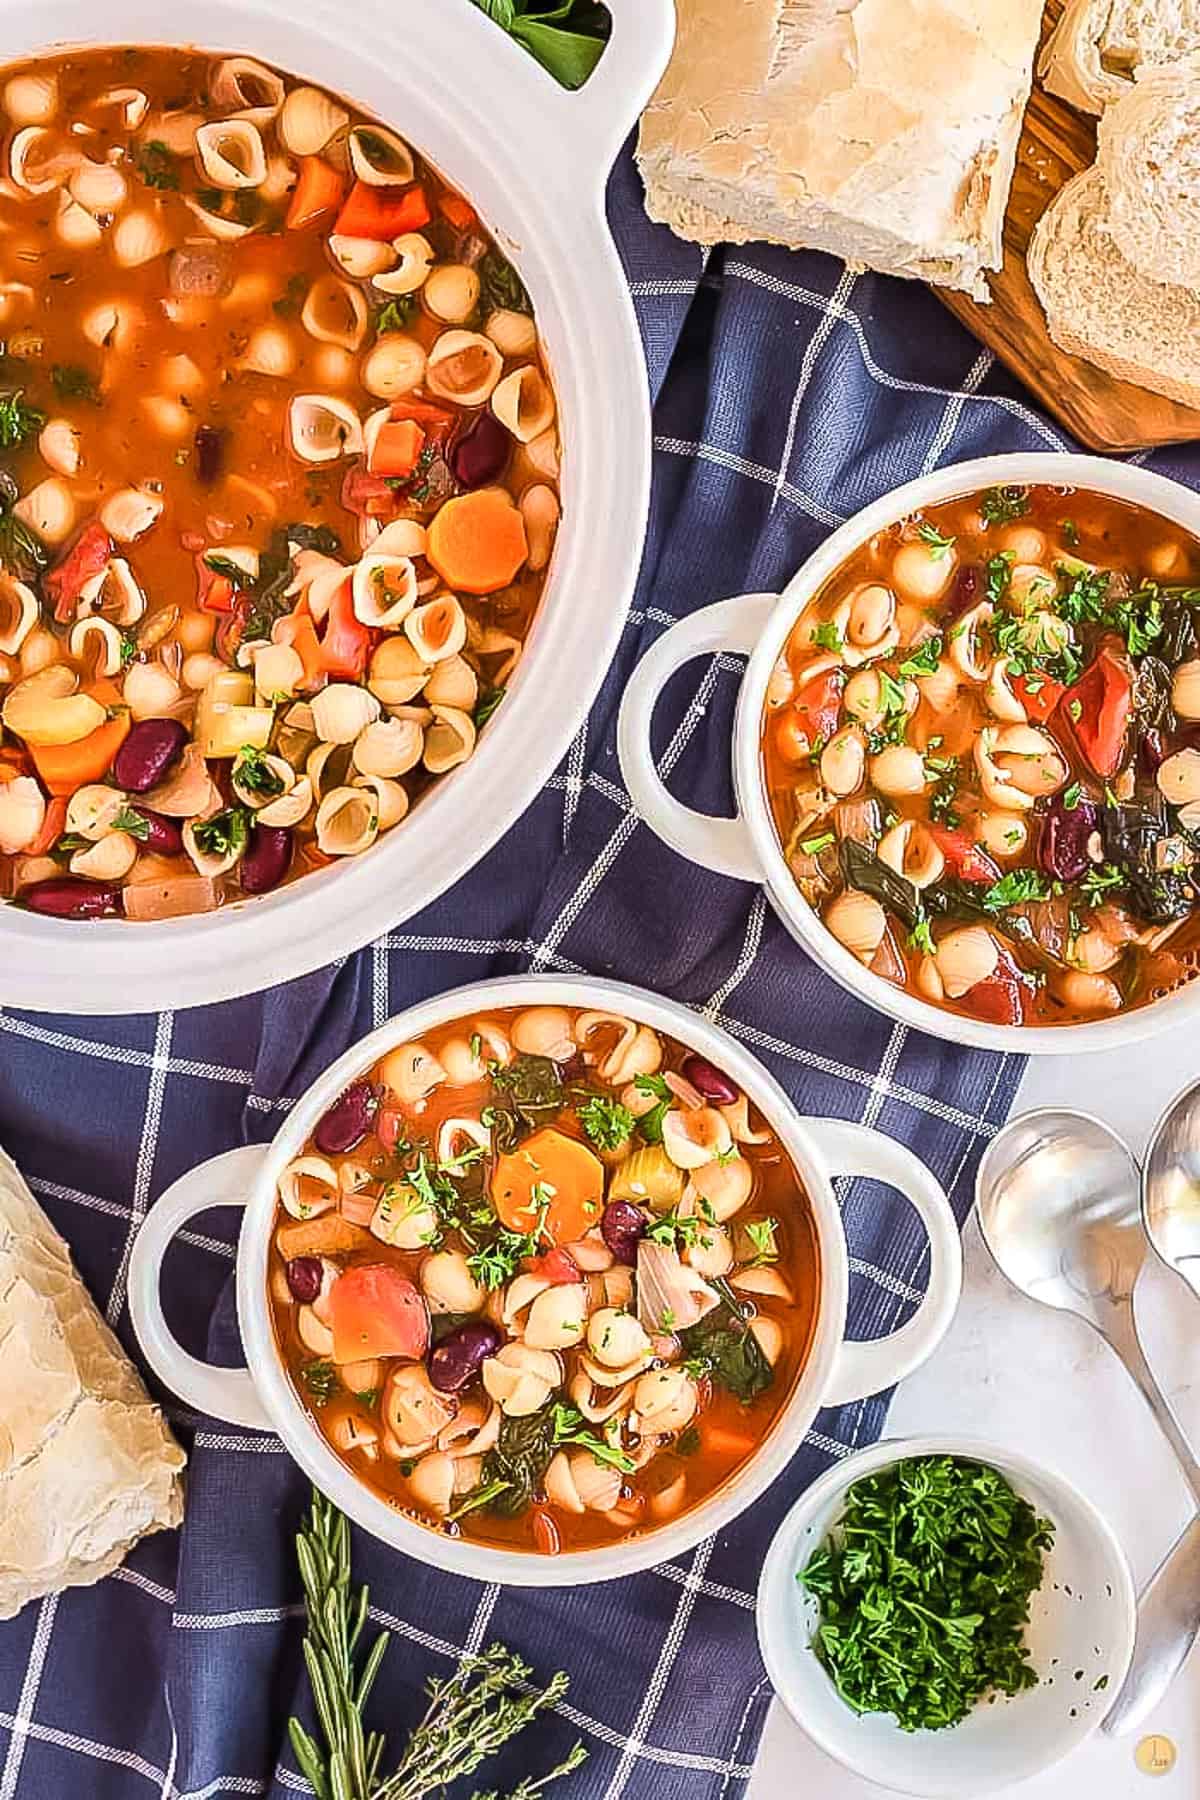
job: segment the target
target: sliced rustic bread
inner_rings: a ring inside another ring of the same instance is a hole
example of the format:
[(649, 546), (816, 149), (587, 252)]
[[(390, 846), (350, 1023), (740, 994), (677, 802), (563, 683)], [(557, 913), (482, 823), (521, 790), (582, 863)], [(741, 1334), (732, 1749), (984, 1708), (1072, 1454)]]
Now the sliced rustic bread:
[(1050, 336), (1064, 350), (1087, 360), (1117, 378), (1133, 382), (1189, 406), (1200, 406), (1200, 297), (1189, 287), (1152, 281), (1139, 274), (1125, 258), (1105, 226), (1105, 191), (1102, 173), (1094, 167), (1075, 177), (1064, 187), (1038, 223), (1028, 250), (1028, 272), (1045, 312)]
[(1103, 177), (1107, 204), (1106, 226), (1125, 258), (1141, 273), (1162, 281), (1200, 287), (1200, 50), (1168, 66), (1143, 68), (1127, 95), (1106, 111), (1099, 124), (1097, 165)]
[(857, 264), (962, 288), (986, 299), (983, 270), (1000, 267), (1002, 226), (1040, 26), (1042, 0), (678, 0), (678, 34), (671, 64), (642, 121), (638, 151), (650, 216), (697, 242), (765, 240), (829, 251)]
[(1135, 73), (1148, 65), (1169, 63), (1200, 48), (1200, 0), (1067, 0), (1065, 10), (1043, 53), (1038, 71), (1047, 90), (1085, 111), (1099, 113), (1127, 93)]

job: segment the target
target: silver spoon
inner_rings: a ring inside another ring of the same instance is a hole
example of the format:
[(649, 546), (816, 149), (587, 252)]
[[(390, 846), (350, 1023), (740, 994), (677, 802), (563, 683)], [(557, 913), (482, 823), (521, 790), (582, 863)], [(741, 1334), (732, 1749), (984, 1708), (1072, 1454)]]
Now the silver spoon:
[(1084, 1319), (1111, 1345), (1136, 1383), (1172, 1447), (1194, 1495), (1200, 1502), (1200, 1466), (1142, 1351), (1133, 1318), (1132, 1293), (1147, 1247), (1138, 1209), (1139, 1170), (1129, 1147), (1107, 1125), (1085, 1113), (1049, 1108), (1032, 1111), (1015, 1119), (995, 1137), (983, 1156), (977, 1176), (977, 1213), (984, 1241), (1002, 1273), (1026, 1296)]
[[(977, 1177), (977, 1213), (984, 1241), (998, 1266), (1014, 1286), (1032, 1298), (1085, 1319), (1110, 1344), (1129, 1371), (1171, 1445), (1194, 1495), (1200, 1500), (1200, 1466), (1144, 1356), (1133, 1319), (1132, 1292), (1145, 1257), (1147, 1240), (1138, 1214), (1139, 1170), (1129, 1147), (1110, 1128), (1088, 1114), (1042, 1108), (1017, 1118), (998, 1134), (984, 1154)], [(1131, 1669), (1103, 1725), (1106, 1732), (1128, 1731), (1155, 1706), (1183, 1663), (1200, 1626), (1200, 1517), (1198, 1513), (1140, 1595), (1137, 1640)]]
[[(1126, 1679), (1103, 1724), (1106, 1732), (1117, 1736), (1137, 1728), (1157, 1704), (1181, 1668), (1200, 1629), (1200, 1518), (1197, 1514), (1170, 1549), (1140, 1595), (1135, 1651)], [(1193, 1084), (1170, 1103), (1152, 1134), (1141, 1178), (1141, 1211), (1146, 1234), (1160, 1258), (1200, 1296), (1200, 1086)]]

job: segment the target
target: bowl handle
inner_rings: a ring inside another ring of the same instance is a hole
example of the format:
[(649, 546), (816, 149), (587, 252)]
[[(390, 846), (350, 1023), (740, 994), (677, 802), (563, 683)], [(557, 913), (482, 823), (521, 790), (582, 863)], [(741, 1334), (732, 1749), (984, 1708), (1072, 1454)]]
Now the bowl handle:
[(824, 1405), (841, 1405), (878, 1393), (912, 1373), (935, 1351), (952, 1321), (961, 1294), (963, 1263), (958, 1226), (944, 1190), (926, 1166), (910, 1150), (880, 1132), (849, 1122), (822, 1118), (803, 1121), (835, 1175), (872, 1177), (900, 1191), (915, 1208), (927, 1231), (930, 1248), (930, 1271), (927, 1289), (912, 1319), (887, 1336), (867, 1341), (843, 1341), (839, 1348), (833, 1373), (822, 1400)]
[(567, 94), (562, 118), (569, 152), (572, 143), (607, 176), (629, 130), (653, 94), (666, 67), (676, 36), (675, 0), (607, 0), (612, 21), (610, 39), (591, 77), (580, 90)]
[(691, 659), (723, 652), (750, 655), (779, 599), (777, 593), (746, 594), (710, 606), (682, 619), (663, 634), (641, 660), (625, 690), (618, 722), (618, 753), (623, 776), (637, 812), (669, 847), (700, 866), (736, 879), (760, 882), (762, 871), (743, 818), (727, 819), (699, 812), (674, 799), (662, 781), (651, 749), (651, 729), (656, 704), (669, 678)]
[(165, 1384), (197, 1410), (232, 1423), (267, 1431), (274, 1427), (259, 1400), (249, 1370), (220, 1367), (191, 1356), (169, 1330), (162, 1308), (160, 1290), (161, 1267), (168, 1247), (182, 1227), (195, 1215), (216, 1206), (244, 1206), (256, 1171), (265, 1153), (264, 1146), (240, 1146), (204, 1163), (175, 1182), (152, 1206), (134, 1241), (129, 1270), (129, 1309), (142, 1350), (154, 1371)]

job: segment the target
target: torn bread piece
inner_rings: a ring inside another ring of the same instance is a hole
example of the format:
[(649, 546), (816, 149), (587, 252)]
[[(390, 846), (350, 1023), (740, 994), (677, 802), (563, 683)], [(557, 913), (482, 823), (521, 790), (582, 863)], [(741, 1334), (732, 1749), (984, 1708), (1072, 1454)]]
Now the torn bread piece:
[(1047, 90), (1082, 110), (1098, 114), (1128, 93), (1136, 72), (1151, 65), (1166, 65), (1200, 48), (1200, 0), (1067, 0), (1064, 12), (1046, 46), (1039, 64), (1039, 74)]
[(0, 1340), (6, 1377), (0, 1397), (0, 1619), (9, 1618), (28, 1602), (65, 1587), (94, 1583), (113, 1570), (141, 1536), (180, 1524), (183, 1508), (181, 1474), (185, 1459), (131, 1362), (96, 1308), (71, 1261), (68, 1248), (50, 1224), (11, 1160), (0, 1150)]
[(1190, 287), (1146, 279), (1125, 259), (1106, 226), (1106, 197), (1102, 172), (1092, 167), (1067, 183), (1038, 223), (1028, 249), (1028, 273), (1045, 312), (1050, 336), (1064, 351), (1083, 358), (1118, 379), (1136, 383), (1186, 405), (1200, 408), (1200, 296)]
[(650, 216), (697, 243), (766, 241), (825, 250), (856, 264), (953, 287), (987, 298), (984, 272), (1002, 264), (1002, 228), (1041, 21), (1042, 0), (678, 0), (678, 33), (672, 61), (641, 123), (638, 152)]
[(1097, 165), (1105, 182), (1107, 227), (1124, 257), (1141, 273), (1158, 281), (1200, 287), (1200, 50), (1167, 67), (1144, 67), (1124, 97), (1106, 111), (1099, 123)]

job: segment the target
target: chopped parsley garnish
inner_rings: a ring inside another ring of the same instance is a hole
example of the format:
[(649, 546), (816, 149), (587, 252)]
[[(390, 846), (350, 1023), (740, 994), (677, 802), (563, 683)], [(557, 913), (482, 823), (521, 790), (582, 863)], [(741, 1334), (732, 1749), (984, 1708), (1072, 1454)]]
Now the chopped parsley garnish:
[(533, 309), (527, 292), (514, 267), (497, 250), (491, 250), (481, 260), (477, 269), (480, 281), (480, 303), (484, 311), (509, 310), (531, 313)]
[(916, 921), (908, 936), (909, 947), (921, 951), (926, 954), (933, 954), (935, 949), (934, 941), (932, 937), (930, 921), (927, 916), (921, 916)]
[(244, 850), (249, 836), (249, 816), (245, 808), (234, 805), (195, 825), (193, 835), (196, 844), (203, 854), (219, 858), (229, 855), (240, 855)]
[(940, 634), (929, 638), (903, 662), (899, 666), (900, 676), (915, 677), (936, 673), (943, 647), (943, 640)]
[(670, 1088), (661, 1075), (640, 1075), (635, 1077), (634, 1087), (640, 1093), (654, 1098), (658, 1103), (637, 1118), (637, 1129), (647, 1142), (659, 1144), (662, 1140), (662, 1120), (669, 1108), (673, 1097)]
[(1046, 899), (1051, 891), (1047, 879), (1034, 869), (1018, 869), (1009, 872), (987, 888), (981, 896), (981, 903), (988, 911), (997, 912), (1008, 908)]
[(753, 1256), (750, 1266), (761, 1266), (778, 1260), (779, 1254), (776, 1236), (778, 1229), (778, 1221), (772, 1217), (767, 1219), (747, 1222), (744, 1227), (745, 1235), (752, 1248)]
[(476, 705), (473, 718), (477, 730), (481, 728), (493, 715), (505, 697), (506, 689), (503, 685), (490, 689), (480, 697)]
[(659, 1216), (646, 1227), (645, 1236), (649, 1241), (671, 1248), (690, 1248), (696, 1245), (706, 1248), (711, 1247), (710, 1220), (693, 1215), (682, 1216), (675, 1212)]
[(1078, 546), (1080, 535), (1077, 525), (1071, 520), (1062, 520), (1060, 527), (1064, 540), (1071, 549)]
[(622, 1103), (604, 1095), (596, 1094), (591, 1096), (577, 1108), (579, 1118), (590, 1140), (603, 1150), (616, 1150), (631, 1136), (635, 1123), (634, 1115)]
[(320, 1408), (326, 1404), (340, 1386), (335, 1367), (329, 1360), (315, 1359), (302, 1365), (301, 1378), (315, 1407)]
[(1065, 810), (1075, 810), (1078, 806), (1082, 794), (1081, 782), (1075, 781), (1063, 793), (1061, 797), (1061, 804)]
[(1069, 577), (1070, 585), (1058, 597), (1054, 604), (1058, 613), (1074, 624), (1097, 622), (1103, 617), (1111, 581), (1110, 573), (1104, 570), (1071, 572), (1060, 565), (1058, 572), (1061, 577)]
[(99, 391), (94, 377), (86, 368), (75, 364), (57, 364), (51, 368), (51, 381), (57, 395), (64, 399), (79, 399), (95, 404), (99, 403)]
[(611, 1442), (588, 1429), (582, 1416), (576, 1409), (560, 1403), (555, 1403), (551, 1417), (552, 1439), (555, 1446), (574, 1446), (589, 1450), (597, 1462), (611, 1466), (624, 1473), (633, 1473), (637, 1466), (633, 1458), (620, 1447), (619, 1443)]
[(919, 538), (929, 549), (933, 560), (943, 560), (949, 555), (956, 541), (955, 537), (943, 535), (930, 521), (922, 521), (917, 528)]
[(1113, 889), (1124, 885), (1127, 878), (1124, 870), (1111, 864), (1106, 863), (1098, 867), (1090, 868), (1084, 875), (1080, 884), (1080, 891), (1092, 907), (1099, 906)]
[(268, 798), (279, 796), (284, 792), (284, 782), (275, 770), (271, 768), (263, 751), (249, 745), (244, 745), (239, 749), (231, 771), (233, 781), (245, 791)]
[(991, 488), (984, 494), (980, 506), (980, 512), (985, 525), (1007, 524), (1027, 515), (1031, 505), (1028, 487), (1015, 485), (1004, 485)]
[(815, 836), (802, 840), (798, 847), (802, 854), (810, 856), (817, 856), (822, 851), (836, 842), (836, 833), (828, 831)]
[(1107, 620), (1124, 638), (1130, 655), (1138, 658), (1148, 653), (1163, 634), (1165, 623), (1162, 598), (1157, 587), (1150, 583), (1126, 598), (1115, 601), (1108, 611)]
[(842, 634), (834, 621), (828, 620), (822, 622), (814, 629), (812, 642), (817, 646), (831, 652), (840, 652), (843, 646)]
[(990, 558), (985, 569), (987, 599), (994, 605), (999, 605), (1008, 590), (1015, 558), (1013, 552), (1005, 551), (997, 554)]
[(272, 303), (274, 312), (281, 317), (289, 317), (297, 315), (303, 306), (308, 290), (308, 278), (303, 272), (297, 271), (289, 277), (282, 294)]
[(17, 390), (0, 398), (0, 448), (9, 449), (18, 447), (40, 430), (45, 421), (45, 414), (35, 407), (26, 404), (22, 397), (22, 390)]
[(133, 662), (138, 654), (138, 647), (136, 635), (131, 632), (123, 631), (121, 635), (120, 654), (120, 665), (123, 671)]
[(162, 190), (177, 190), (180, 185), (178, 160), (166, 144), (159, 140), (149, 140), (140, 149), (137, 160), (138, 171), (144, 183), (149, 187)]
[(414, 309), (414, 301), (408, 296), (398, 296), (390, 299), (382, 309), (374, 322), (377, 335), (381, 336), (389, 332), (405, 330), (411, 321)]
[(146, 841), (149, 837), (151, 828), (149, 819), (127, 806), (118, 811), (112, 821), (112, 828), (116, 831), (121, 831), (139, 841)]

